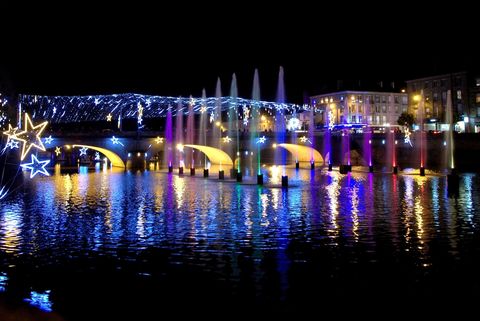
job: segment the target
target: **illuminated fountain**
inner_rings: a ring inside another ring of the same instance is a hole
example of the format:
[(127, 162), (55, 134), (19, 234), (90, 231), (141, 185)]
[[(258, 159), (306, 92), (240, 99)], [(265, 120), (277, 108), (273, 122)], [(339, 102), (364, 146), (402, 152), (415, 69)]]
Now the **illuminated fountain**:
[[(204, 88), (202, 91), (202, 104), (200, 110), (200, 124), (199, 141), (199, 145), (203, 146), (207, 145), (207, 124), (208, 112), (206, 98), (206, 92)], [(209, 176), (209, 170), (207, 162), (207, 157), (205, 153), (204, 158), (204, 176), (205, 178)]]
[(176, 120), (175, 137), (175, 141), (177, 152), (177, 159), (179, 171), (179, 174), (183, 174), (184, 168), (184, 157), (183, 152), (184, 154), (183, 141), (183, 105), (181, 99), (179, 99), (177, 106)]
[[(194, 109), (193, 111), (194, 102), (192, 97), (190, 97), (190, 102), (188, 108), (187, 124), (186, 143), (189, 144), (194, 144), (194, 134), (195, 130), (194, 119)], [(194, 149), (192, 148), (189, 153), (190, 155), (187, 160), (190, 162), (190, 175), (193, 176), (195, 175), (195, 166), (194, 153)]]
[(344, 101), (344, 110), (343, 112), (344, 116), (343, 120), (342, 139), (341, 137), (342, 145), (341, 144), (342, 149), (341, 160), (342, 162), (340, 166), (340, 173), (345, 174), (351, 171), (350, 150), (350, 130), (349, 132), (350, 127), (348, 126), (349, 122), (349, 115), (348, 96), (345, 96)]
[[(260, 93), (259, 76), (257, 68), (255, 69), (254, 76), (252, 92), (252, 104), (250, 112), (251, 117), (250, 124), (250, 152), (252, 163), (251, 161), (252, 173), (257, 173), (257, 184), (262, 185), (263, 183), (263, 175), (261, 172), (261, 159), (260, 150), (261, 146), (265, 141), (264, 137), (261, 139), (259, 135), (260, 107), (259, 109)], [(254, 150), (256, 154), (253, 158)]]
[[(309, 113), (309, 121), (308, 134), (309, 140), (308, 142), (312, 147), (315, 146), (314, 128), (315, 128), (314, 110), (314, 106), (311, 106)], [(313, 170), (315, 166), (315, 162), (314, 158), (313, 149), (311, 151), (310, 159), (311, 169)]]
[(448, 172), (447, 177), (448, 193), (451, 195), (459, 195), (459, 177), (457, 172), (455, 168), (454, 157), (453, 123), (452, 108), (452, 103), (451, 90), (447, 90), (447, 99), (445, 119), (445, 123), (449, 126), (447, 131), (444, 132), (445, 138), (445, 159), (446, 167)]
[[(294, 111), (291, 118), (290, 117), (289, 123), (293, 123), (291, 127), (287, 122), (287, 128), (290, 132), (290, 136), (291, 144), (297, 144), (297, 127), (299, 127), (299, 122), (296, 113), (296, 111)], [(298, 170), (300, 166), (298, 158), (298, 153), (294, 153), (295, 161), (295, 166)]]
[(425, 106), (425, 102), (423, 93), (422, 89), (420, 96), (418, 100), (419, 100), (418, 112), (419, 132), (418, 136), (419, 138), (419, 142), (418, 147), (419, 145), (420, 163), (420, 176), (425, 176), (426, 154), (427, 143), (426, 142), (426, 137), (424, 131)]
[(173, 172), (173, 139), (172, 118), (171, 105), (168, 105), (167, 112), (166, 120), (165, 141), (165, 146), (164, 155), (166, 163), (168, 167), (168, 172), (171, 173)]
[(332, 161), (331, 156), (332, 158), (331, 152), (332, 154), (331, 143), (331, 134), (334, 127), (334, 121), (335, 121), (333, 112), (329, 106), (327, 109), (328, 111), (325, 116), (325, 121), (327, 126), (328, 126), (326, 130), (324, 135), (324, 139), (323, 152), (328, 163), (328, 171), (332, 171), (333, 167)]
[[(221, 81), (218, 77), (216, 87), (216, 94), (215, 109), (213, 113), (213, 120), (211, 117), (211, 122), (213, 123), (212, 138), (212, 142), (211, 146), (216, 148), (221, 149), (221, 141), (223, 128), (222, 117), (222, 104)], [(219, 178), (222, 179), (224, 178), (224, 171), (222, 168), (222, 164), (219, 164)]]
[[(367, 129), (363, 134), (364, 141), (363, 142), (364, 157), (366, 162), (367, 162), (370, 174), (371, 173), (373, 173), (373, 169), (372, 150), (372, 131)], [(367, 116), (372, 115), (370, 99), (367, 99), (365, 109), (365, 113)]]
[[(237, 168), (235, 168), (235, 158), (240, 154), (239, 149), (239, 135), (237, 107), (237, 100), (238, 94), (236, 76), (237, 75), (233, 74), (231, 83), (230, 92), (230, 96), (228, 116), (228, 127), (227, 136), (222, 138), (223, 142), (226, 146), (226, 150), (227, 154), (231, 155), (234, 161), (234, 165), (230, 171), (230, 178), (236, 178), (238, 173), (240, 173), (240, 162), (238, 158)], [(235, 139), (235, 144), (231, 142)]]
[[(284, 110), (285, 109), (277, 107), (275, 114), (275, 129), (276, 141), (275, 141), (277, 145), (285, 143), (285, 134), (286, 130)], [(286, 174), (286, 150), (282, 148), (277, 148), (275, 152), (275, 166), (281, 166), (282, 182), (282, 187), (288, 187), (288, 177)], [(280, 67), (279, 74), (277, 90), (277, 97), (276, 102), (282, 106), (285, 104), (284, 72), (282, 67)]]
[(387, 114), (387, 121), (388, 125), (386, 127), (385, 139), (386, 145), (387, 157), (385, 157), (387, 171), (389, 171), (389, 164), (391, 164), (393, 173), (396, 174), (398, 173), (397, 159), (396, 154), (396, 146), (397, 142), (395, 139), (395, 133), (393, 129), (390, 125), (394, 123), (393, 115), (395, 106), (394, 105), (394, 99), (393, 95), (389, 95), (389, 102)]
[(217, 80), (215, 96), (216, 96), (215, 105), (215, 109), (211, 111), (210, 118), (210, 122), (213, 126), (210, 146), (217, 148), (221, 147), (220, 139), (221, 141), (221, 131), (222, 121), (221, 108), (222, 104), (221, 97), (221, 83), (219, 77)]

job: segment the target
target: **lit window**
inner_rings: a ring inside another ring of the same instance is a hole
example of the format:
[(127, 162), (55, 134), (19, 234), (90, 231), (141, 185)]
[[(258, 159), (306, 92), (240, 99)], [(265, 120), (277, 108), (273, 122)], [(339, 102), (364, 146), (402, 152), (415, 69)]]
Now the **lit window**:
[(461, 90), (457, 90), (457, 99), (460, 100), (462, 99), (462, 94)]
[(480, 103), (480, 93), (477, 93), (476, 96), (476, 103)]

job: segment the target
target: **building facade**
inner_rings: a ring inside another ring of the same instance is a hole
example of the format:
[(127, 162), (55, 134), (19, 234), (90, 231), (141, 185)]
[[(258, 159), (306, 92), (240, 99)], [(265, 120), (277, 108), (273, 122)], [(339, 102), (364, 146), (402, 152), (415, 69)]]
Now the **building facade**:
[(315, 107), (315, 122), (316, 127), (327, 126), (331, 123), (336, 124), (346, 124), (385, 125), (396, 125), (399, 117), (402, 112), (407, 112), (408, 104), (408, 97), (406, 93), (367, 91), (339, 91), (310, 97), (310, 104)]
[[(409, 113), (413, 114), (417, 123), (424, 118), (424, 128), (442, 130), (448, 128), (446, 117), (447, 103), (447, 94), (449, 90), (451, 91), (452, 105), (452, 121), (455, 125), (457, 131), (464, 132), (479, 132), (480, 128), (480, 77), (476, 77), (466, 72), (458, 72), (410, 80), (406, 81), (408, 98), (409, 103), (408, 108)], [(420, 110), (423, 102), (424, 111)]]

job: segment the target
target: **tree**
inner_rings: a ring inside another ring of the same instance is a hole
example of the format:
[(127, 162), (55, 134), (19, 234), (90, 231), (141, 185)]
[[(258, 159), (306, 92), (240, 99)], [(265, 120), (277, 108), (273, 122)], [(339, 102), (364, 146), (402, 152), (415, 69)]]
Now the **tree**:
[(406, 112), (402, 112), (397, 121), (398, 124), (402, 126), (405, 126), (412, 127), (414, 123), (414, 115)]

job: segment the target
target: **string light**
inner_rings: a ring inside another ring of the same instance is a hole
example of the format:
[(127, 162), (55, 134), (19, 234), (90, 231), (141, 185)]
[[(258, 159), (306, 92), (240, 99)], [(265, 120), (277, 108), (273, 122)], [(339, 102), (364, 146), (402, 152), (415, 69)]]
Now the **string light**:
[(328, 117), (329, 122), (328, 127), (331, 132), (334, 128), (334, 116), (332, 111), (330, 110), (329, 109), (328, 116)]
[[(144, 118), (155, 118), (166, 117), (168, 108), (168, 105), (174, 105), (180, 102), (184, 105), (188, 104), (192, 104), (194, 112), (205, 112), (210, 109), (215, 109), (216, 104), (221, 103), (222, 111), (226, 111), (237, 106), (251, 106), (253, 103), (258, 104), (261, 109), (271, 115), (271, 111), (279, 109), (283, 109), (289, 112), (302, 110), (306, 110), (311, 107), (291, 104), (279, 104), (274, 102), (262, 101), (254, 101), (237, 97), (224, 96), (220, 98), (214, 97), (204, 98), (183, 98), (164, 96), (154, 96), (135, 94), (121, 94), (89, 96), (50, 96), (20, 95), (19, 102), (29, 110), (31, 110), (33, 115), (42, 115), (41, 118), (48, 119), (50, 123), (70, 123), (92, 121), (105, 121), (108, 115), (117, 110), (121, 111), (118, 115), (122, 118), (137, 118), (139, 121), (139, 111), (143, 122)], [(171, 116), (175, 116), (174, 110)], [(143, 108), (138, 108), (140, 104)], [(235, 104), (231, 103), (235, 100)]]

